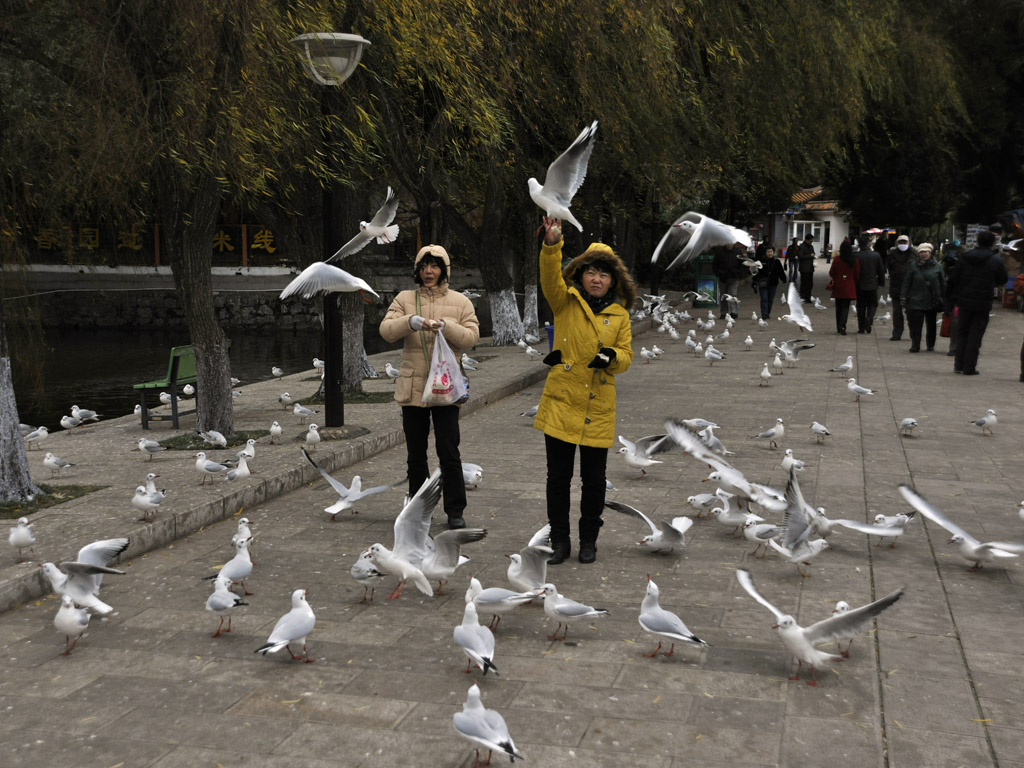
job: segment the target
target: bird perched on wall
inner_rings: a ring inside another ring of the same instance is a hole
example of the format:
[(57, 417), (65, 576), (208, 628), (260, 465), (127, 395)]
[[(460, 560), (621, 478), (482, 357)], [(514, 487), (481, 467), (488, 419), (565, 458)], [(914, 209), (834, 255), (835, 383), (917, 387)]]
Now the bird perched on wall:
[(151, 461), (155, 453), (166, 451), (166, 447), (161, 445), (157, 442), (146, 438), (139, 438), (137, 445), (139, 450), (149, 457), (147, 458)]
[(9, 538), (9, 542), (10, 546), (18, 550), (18, 558), (17, 563), (23, 562), (22, 555), (22, 550), (27, 547), (33, 555), (36, 538), (32, 530), (33, 525), (29, 522), (28, 518), (23, 517), (18, 519), (17, 524), (10, 529)]
[(72, 463), (68, 462), (52, 453), (48, 452), (44, 455), (43, 465), (51, 471), (51, 479), (55, 474), (58, 478), (62, 469), (68, 469), (76, 465)]

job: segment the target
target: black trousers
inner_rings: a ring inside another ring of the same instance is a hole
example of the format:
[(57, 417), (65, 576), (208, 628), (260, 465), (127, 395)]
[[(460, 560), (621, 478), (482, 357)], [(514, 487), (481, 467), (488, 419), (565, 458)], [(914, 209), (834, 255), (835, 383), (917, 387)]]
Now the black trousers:
[(938, 310), (907, 310), (907, 320), (909, 333), (913, 348), (920, 348), (922, 332), (922, 323), (924, 326), (927, 348), (931, 349), (935, 347), (937, 330), (936, 325)]
[(976, 370), (977, 362), (980, 352), (981, 342), (988, 325), (990, 309), (978, 310), (972, 310), (958, 307), (958, 323), (954, 369), (967, 373)]
[(459, 448), (460, 432), (458, 420), (459, 410), (457, 405), (424, 407), (402, 406), (403, 427), (407, 444), (407, 461), (410, 498), (429, 476), (427, 457), (428, 439), (432, 420), (435, 434), (435, 447), (442, 474), (442, 490), (444, 511), (449, 518), (462, 516), (467, 503)]
[(845, 332), (848, 320), (849, 312), (852, 299), (846, 298), (835, 298), (835, 308), (837, 332)]
[[(904, 320), (902, 304), (902, 298), (898, 293), (894, 294), (890, 292), (892, 325), (892, 338), (897, 340), (901, 338), (904, 330)], [(907, 310), (908, 321), (910, 314), (910, 310)]]
[(870, 332), (876, 312), (878, 299), (877, 298), (877, 289), (867, 290), (858, 289), (857, 294), (857, 309), (858, 331)]
[(596, 542), (601, 525), (605, 496), (607, 449), (576, 445), (545, 435), (547, 469), (546, 496), (548, 519), (551, 526), (551, 542), (570, 541), (570, 488), (574, 467), (575, 452), (578, 446), (580, 455), (580, 475), (582, 482), (582, 492), (580, 506), (579, 538), (581, 542)]
[(814, 274), (813, 269), (809, 271), (800, 270), (799, 275), (799, 281), (798, 292), (801, 299), (805, 301), (810, 301), (813, 288), (813, 276)]

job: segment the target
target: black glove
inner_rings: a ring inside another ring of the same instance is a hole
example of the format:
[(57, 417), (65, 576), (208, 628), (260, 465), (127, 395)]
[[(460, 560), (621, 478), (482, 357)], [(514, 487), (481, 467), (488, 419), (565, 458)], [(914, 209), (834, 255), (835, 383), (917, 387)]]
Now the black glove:
[(562, 363), (562, 354), (560, 350), (554, 350), (543, 358), (543, 363), (549, 366), (558, 365)]
[(594, 368), (601, 369), (606, 368), (616, 359), (616, 353), (614, 349), (605, 347), (600, 349), (598, 353), (592, 361), (588, 364), (588, 368)]

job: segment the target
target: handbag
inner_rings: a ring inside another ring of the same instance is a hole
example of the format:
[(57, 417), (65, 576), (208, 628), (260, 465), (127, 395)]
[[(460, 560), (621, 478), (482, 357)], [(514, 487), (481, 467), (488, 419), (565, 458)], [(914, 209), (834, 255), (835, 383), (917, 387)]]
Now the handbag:
[(948, 313), (943, 312), (939, 334), (943, 338), (949, 338), (951, 334), (951, 330), (952, 316)]

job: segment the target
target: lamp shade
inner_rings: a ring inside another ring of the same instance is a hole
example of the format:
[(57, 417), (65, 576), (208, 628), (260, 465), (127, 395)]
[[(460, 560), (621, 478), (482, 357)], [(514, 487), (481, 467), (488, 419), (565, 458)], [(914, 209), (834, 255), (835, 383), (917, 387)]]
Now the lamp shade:
[(343, 33), (307, 33), (294, 38), (290, 42), (300, 51), (302, 65), (308, 77), (322, 86), (336, 86), (341, 84), (353, 73), (359, 62), (365, 48), (372, 43), (359, 35)]

